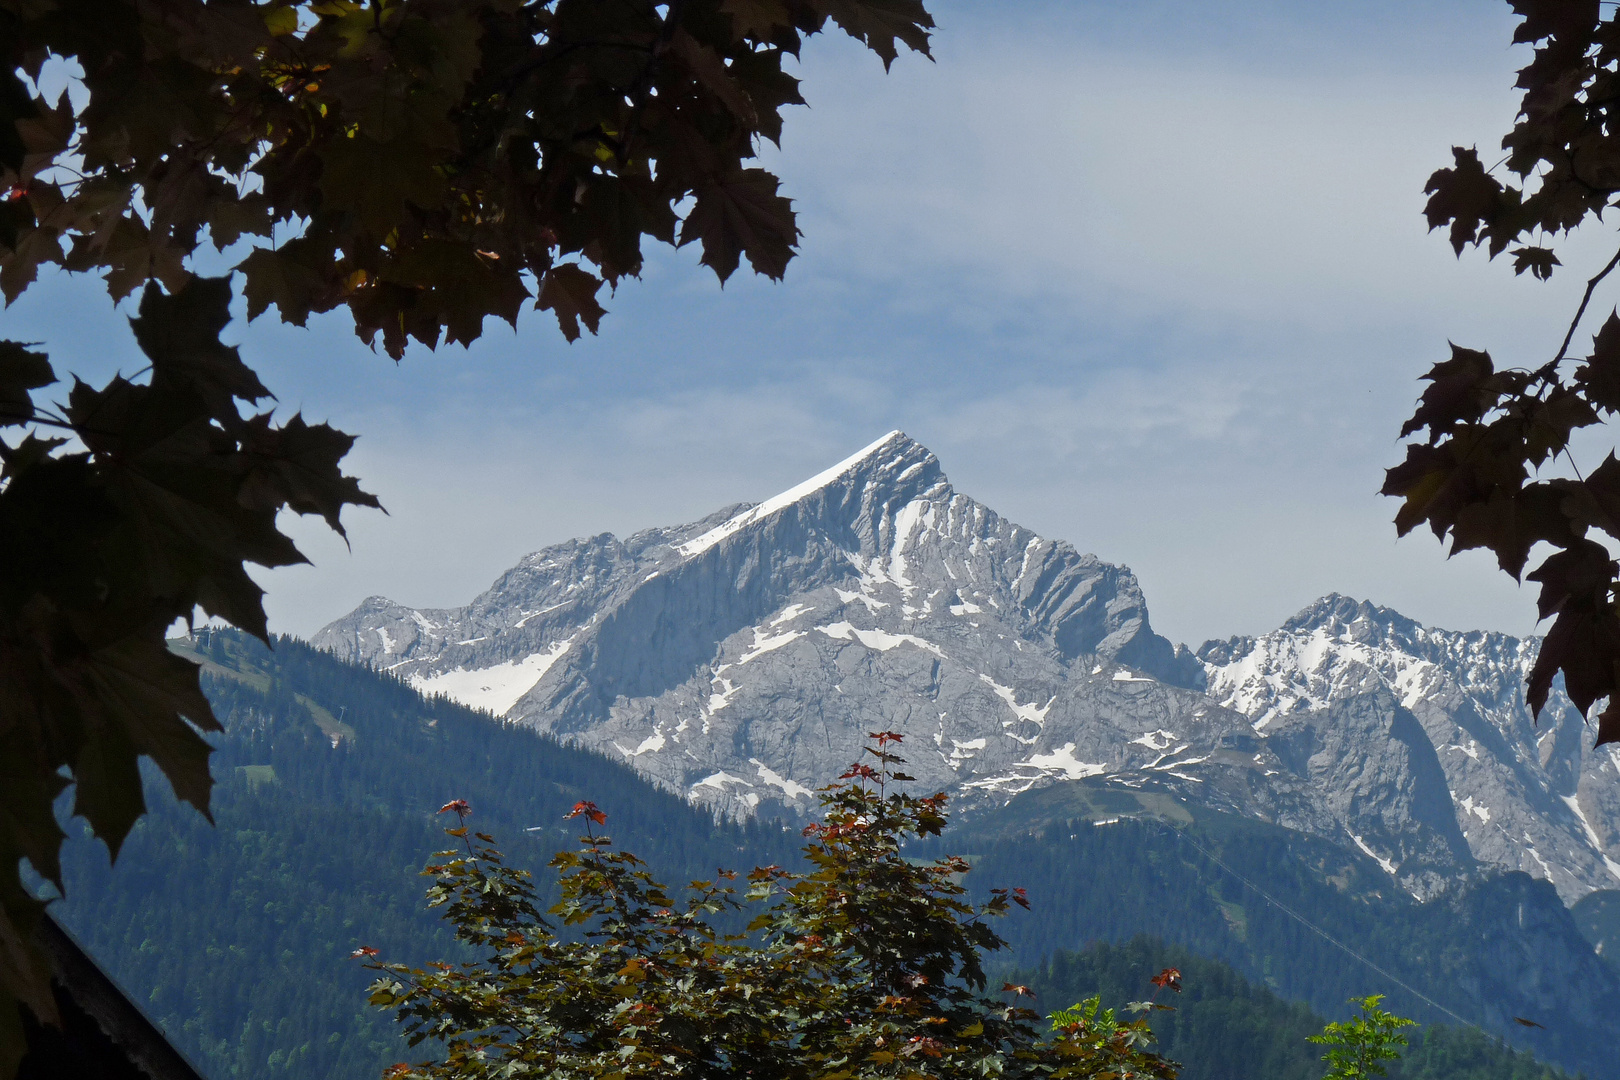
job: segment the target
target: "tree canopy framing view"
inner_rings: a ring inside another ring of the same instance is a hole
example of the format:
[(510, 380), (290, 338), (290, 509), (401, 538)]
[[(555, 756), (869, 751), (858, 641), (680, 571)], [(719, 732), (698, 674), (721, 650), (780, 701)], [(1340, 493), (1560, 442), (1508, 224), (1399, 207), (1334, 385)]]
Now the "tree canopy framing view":
[[(905, 49), (929, 57), (933, 18), (918, 0), (0, 0), (0, 290), (8, 305), (56, 272), (98, 277), (112, 306), (132, 301), (131, 331), (149, 366), (92, 387), (44, 342), (0, 341), (0, 1080), (10, 1077), (24, 1054), (23, 1011), (54, 1020), (48, 962), (33, 939), (45, 908), (24, 867), (62, 890), (62, 799), (114, 855), (146, 808), (139, 759), (150, 758), (182, 800), (210, 814), (209, 732), (221, 731), (192, 662), (169, 649), (166, 633), (201, 613), (270, 641), (261, 588), (246, 571), (306, 561), (277, 523), (282, 510), (318, 516), (341, 537), (343, 508), (381, 506), (343, 466), (355, 436), (277, 409), (265, 380), (222, 338), (239, 288), (250, 321), (270, 311), (292, 326), (345, 309), (361, 343), (400, 362), (412, 347), (474, 343), (492, 315), (515, 327), (525, 305), (549, 314), (568, 343), (599, 331), (608, 295), (645, 270), (645, 241), (696, 251), (722, 285), (742, 266), (779, 282), (799, 250), (800, 223), (780, 178), (757, 164), (766, 143), (780, 144), (787, 107), (805, 104), (792, 68), (809, 36), (838, 30), (890, 67)], [(978, 952), (1001, 944), (980, 920), (1022, 900), (1015, 891), (977, 909), (958, 898), (965, 861), (918, 867), (899, 857), (899, 838), (938, 834), (943, 801), (888, 794), (897, 734), (876, 735), (879, 770), (856, 768), (825, 796), (826, 822), (809, 828), (812, 874), (758, 870), (745, 897), (706, 881), (682, 910), (632, 858), (589, 829), (581, 853), (561, 855), (564, 925), (590, 924), (601, 942), (563, 944), (488, 838), (438, 866), (435, 894), (472, 945), (492, 948), (497, 974), (383, 965), (375, 1000), (451, 1048), (444, 1075), (478, 1075), (490, 1049), (609, 1080), (685, 1062), (702, 1072), (913, 1079), (929, 1068), (1050, 1077), (1174, 1075), (1174, 1065), (1144, 1051), (1149, 1029), (1082, 1002), (1048, 1040), (1030, 1010), (987, 1004)], [(1620, 563), (1600, 534), (1620, 541), (1620, 459), (1577, 463), (1571, 438), (1620, 414), (1620, 312), (1606, 318), (1585, 359), (1570, 365), (1569, 349), (1620, 261), (1620, 252), (1592, 277), (1554, 355), (1504, 370), (1484, 351), (1453, 345), (1400, 436), (1417, 438), (1385, 479), (1401, 535), (1425, 523), (1455, 551), (1488, 548), (1506, 573), (1540, 584), (1539, 617), (1553, 620), (1525, 692), (1538, 715), (1558, 677), (1584, 716), (1598, 706), (1596, 744), (1620, 741)], [(1535, 58), (1518, 74), (1523, 106), (1495, 167), (1464, 146), (1428, 182), (1428, 225), (1544, 281), (1561, 265), (1552, 242), (1620, 205), (1620, 14), (1592, 0), (1509, 0)], [(614, 1037), (570, 1058), (601, 1031), (566, 1026), (587, 1004), (577, 971), (624, 962), (590, 987)], [(713, 931), (707, 916), (773, 902), (752, 926), (765, 948)], [(623, 1005), (680, 971), (645, 1015)], [(559, 982), (534, 991), (532, 961), (543, 954)], [(854, 881), (871, 910), (849, 923)], [(1366, 1021), (1400, 1026), (1367, 997)], [(514, 1013), (506, 990), (536, 995)]]

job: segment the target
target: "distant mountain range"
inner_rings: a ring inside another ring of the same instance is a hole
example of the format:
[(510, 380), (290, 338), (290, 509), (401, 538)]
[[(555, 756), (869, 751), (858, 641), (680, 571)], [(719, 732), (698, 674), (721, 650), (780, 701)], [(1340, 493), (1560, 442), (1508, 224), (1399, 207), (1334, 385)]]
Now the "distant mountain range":
[(375, 596), (314, 636), (317, 647), (396, 673), (417, 687), (621, 758), (654, 782), (718, 813), (808, 815), (814, 792), (852, 762), (869, 730), (905, 733), (909, 771), (973, 809), (1001, 805), (1022, 791), (1084, 779), (1276, 824), (1360, 850), (1420, 899), (1482, 869), (1519, 870), (1550, 880), (1566, 903), (1620, 884), (1620, 778), (1613, 748), (1591, 751), (1578, 713), (1559, 691), (1535, 728), (1521, 694), (1539, 640), (1428, 629), (1390, 610), (1335, 595), (1316, 602), (1271, 634), (1184, 648), (1156, 634), (1132, 572), (1026, 530), (952, 488), (931, 451), (896, 431), (831, 469), (762, 504), (731, 506), (690, 525), (574, 540), (531, 554), (463, 609), (417, 610)]

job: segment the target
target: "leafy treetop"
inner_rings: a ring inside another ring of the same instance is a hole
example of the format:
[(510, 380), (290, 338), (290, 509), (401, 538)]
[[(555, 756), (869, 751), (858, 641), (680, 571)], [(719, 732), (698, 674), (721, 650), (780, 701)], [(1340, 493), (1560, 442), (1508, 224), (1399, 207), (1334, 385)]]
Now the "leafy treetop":
[(1360, 1010), (1360, 1015), (1343, 1022), (1328, 1022), (1320, 1034), (1307, 1036), (1307, 1041), (1328, 1047), (1322, 1058), (1330, 1066), (1323, 1080), (1366, 1080), (1387, 1075), (1385, 1062), (1400, 1059), (1399, 1047), (1407, 1046), (1407, 1039), (1400, 1029), (1414, 1025), (1414, 1021), (1379, 1009), (1383, 995), (1372, 995), (1349, 1002)]
[[(528, 873), (508, 867), (486, 833), (470, 838), (465, 823), (448, 831), (465, 846), (440, 853), (424, 873), (434, 881), (427, 895), (481, 960), (419, 969), (375, 960), (375, 949), (357, 951), (377, 973), (371, 1003), (397, 1012), (413, 1045), (438, 1039), (445, 1060), (394, 1067), (389, 1076), (455, 1078), (538, 1076), (601, 1080), (659, 1077), (921, 1080), (934, 1077), (1151, 1078), (1173, 1079), (1177, 1067), (1145, 1049), (1152, 1036), (1144, 1020), (1121, 1022), (1089, 1002), (1059, 1015), (1049, 1040), (1036, 1029), (1037, 1014), (1017, 1002), (1029, 989), (1005, 984), (1011, 1002), (989, 993), (980, 955), (1005, 947), (988, 922), (1027, 902), (1019, 890), (994, 889), (982, 906), (968, 903), (960, 880), (970, 865), (956, 856), (922, 864), (901, 856), (904, 840), (938, 834), (946, 822), (943, 793), (921, 799), (887, 789), (899, 776), (894, 733), (877, 733), (877, 767), (858, 765), (822, 793), (825, 820), (807, 827), (806, 871), (758, 867), (741, 882), (733, 871), (695, 882), (677, 899), (635, 858), (595, 830), (607, 817), (588, 801), (574, 807), (586, 826), (578, 850), (559, 853), (550, 864), (560, 875), (561, 901), (542, 913)], [(756, 912), (744, 933), (723, 933), (714, 923), (725, 912)]]

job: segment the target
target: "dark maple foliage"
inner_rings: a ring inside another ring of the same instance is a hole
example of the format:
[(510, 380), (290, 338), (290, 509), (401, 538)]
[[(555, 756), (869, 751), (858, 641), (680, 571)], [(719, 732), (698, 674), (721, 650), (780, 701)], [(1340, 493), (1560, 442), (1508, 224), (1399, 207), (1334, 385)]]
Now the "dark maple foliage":
[[(747, 164), (763, 139), (779, 139), (782, 107), (803, 102), (783, 63), (830, 20), (890, 63), (901, 44), (926, 53), (931, 21), (918, 0), (547, 0), (380, 0), (371, 4), (298, 0), (8, 0), (0, 5), (0, 36), (10, 60), (0, 98), (0, 163), (10, 195), (0, 207), (0, 288), (12, 299), (48, 264), (103, 274), (112, 296), (122, 298), (151, 277), (177, 288), (202, 232), (219, 248), (261, 238), (239, 263), (252, 316), (274, 305), (290, 323), (346, 305), (361, 337), (400, 357), (409, 340), (471, 342), (489, 315), (514, 323), (525, 300), (552, 311), (568, 338), (598, 327), (601, 286), (641, 272), (644, 238), (702, 248), (702, 260), (724, 281), (745, 257), (757, 272), (781, 278), (799, 237), (793, 211), (770, 172)], [(37, 96), (29, 82), (52, 55), (78, 60), (88, 100), (83, 108)]]
[[(42, 907), (20, 884), (21, 860), (56, 881), (61, 836), (51, 803), (71, 785), (75, 809), (115, 852), (143, 807), (137, 759), (151, 756), (180, 795), (206, 813), (211, 783), (204, 731), (218, 728), (191, 665), (166, 650), (166, 629), (200, 609), (264, 638), (265, 615), (245, 562), (273, 568), (303, 559), (274, 523), (281, 509), (319, 514), (336, 530), (343, 506), (377, 504), (338, 468), (353, 439), (328, 427), (251, 411), (270, 393), (219, 335), (227, 323), (231, 284), (192, 276), (193, 257), (205, 243), (234, 257), (251, 318), (273, 308), (287, 322), (346, 307), (360, 337), (398, 359), (409, 343), (471, 342), (491, 315), (514, 323), (524, 302), (552, 313), (567, 339), (599, 327), (601, 290), (641, 271), (644, 239), (698, 247), (722, 282), (742, 264), (778, 279), (794, 254), (798, 225), (775, 176), (750, 164), (762, 140), (780, 138), (783, 108), (802, 101), (784, 66), (808, 36), (834, 25), (890, 63), (902, 46), (926, 53), (932, 21), (918, 0), (265, 0), (0, 0), (0, 290), (9, 304), (50, 267), (99, 276), (114, 300), (143, 293), (133, 331), (151, 369), (97, 389), (76, 381), (55, 409), (40, 403), (58, 373), (37, 347), (0, 341), (0, 1078), (21, 1055), (20, 1001), (48, 1020), (53, 1013), (41, 955), (29, 942)], [(47, 98), (40, 86), (70, 74), (76, 90)]]
[[(1608, 316), (1585, 358), (1576, 362), (1567, 353), (1596, 289), (1620, 263), (1619, 253), (1592, 279), (1556, 353), (1531, 368), (1499, 370), (1488, 353), (1452, 345), (1451, 357), (1433, 366), (1416, 412), (1402, 429), (1402, 436), (1423, 436), (1408, 446), (1406, 460), (1388, 471), (1382, 493), (1405, 499), (1395, 524), (1402, 535), (1424, 523), (1456, 552), (1481, 547), (1493, 552), (1504, 572), (1539, 583), (1539, 616), (1553, 620), (1527, 682), (1527, 700), (1538, 717), (1558, 674), (1583, 714), (1607, 699), (1597, 719), (1596, 744), (1620, 740), (1620, 567), (1598, 535), (1620, 540), (1620, 463), (1611, 452), (1596, 468), (1583, 471), (1568, 453), (1572, 433), (1620, 414), (1620, 313)], [(1549, 243), (1620, 203), (1620, 13), (1593, 0), (1511, 0), (1522, 20), (1513, 41), (1536, 46), (1516, 85), (1524, 91), (1517, 123), (1501, 142), (1506, 154), (1500, 164), (1487, 170), (1474, 148), (1453, 148), (1454, 164), (1429, 178), (1426, 217), (1431, 228), (1447, 227), (1457, 254), (1470, 245), (1513, 255), (1515, 272), (1546, 279), (1560, 263)], [(1524, 568), (1538, 543), (1556, 549), (1527, 575)]]

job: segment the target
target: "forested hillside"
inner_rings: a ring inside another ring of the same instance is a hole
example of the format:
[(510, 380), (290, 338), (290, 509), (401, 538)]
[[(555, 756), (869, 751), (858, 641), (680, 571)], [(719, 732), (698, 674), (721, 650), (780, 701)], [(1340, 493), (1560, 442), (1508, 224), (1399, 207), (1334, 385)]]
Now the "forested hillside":
[[(617, 843), (645, 858), (663, 880), (677, 884), (717, 869), (795, 860), (802, 837), (771, 822), (721, 823), (614, 762), (441, 700), (426, 700), (398, 680), (282, 639), (273, 654), (240, 635), (215, 632), (188, 649), (207, 663), (206, 688), (226, 726), (214, 759), (216, 828), (173, 800), (161, 780), (147, 785), (155, 810), (138, 825), (112, 871), (99, 844), (80, 839), (69, 846), (68, 899), (55, 910), (214, 1080), (367, 1078), (398, 1060), (421, 1057), (398, 1040), (388, 1016), (364, 1004), (367, 976), (348, 955), (363, 944), (408, 961), (455, 957), (455, 945), (423, 903), (419, 867), (446, 843), (436, 810), (453, 797), (472, 803), (474, 827), (494, 834), (518, 864), (536, 868), (574, 839), (562, 816), (582, 797), (601, 803)], [(1226, 957), (1257, 980), (1337, 1016), (1346, 997), (1389, 990), (1291, 921), (1255, 903), (1208, 861), (1189, 855), (1189, 842), (1221, 845), (1222, 857), (1283, 897), (1313, 908), (1335, 931), (1375, 954), (1404, 953), (1420, 968), (1440, 956), (1434, 977), (1467, 970), (1472, 916), (1379, 894), (1388, 876), (1323, 861), (1337, 849), (1298, 849), (1273, 834), (1223, 833), (1214, 819), (1183, 835), (1152, 819), (1099, 826), (1073, 824), (1074, 805), (1025, 798), (948, 832), (945, 846), (977, 856), (970, 884), (1027, 886), (1035, 908), (997, 926), (1015, 945), (1000, 967), (1043, 968), (1040, 1007), (1050, 1011), (1095, 988), (1128, 1001), (1153, 968), (1129, 950), (1095, 950), (1046, 963), (1053, 953), (1155, 932), (1197, 952)], [(1284, 1044), (1320, 1019), (1179, 952), (1190, 976), (1184, 1029), (1164, 1029), (1172, 1053), (1197, 1069), (1246, 1060), (1288, 1079), (1300, 1059), (1277, 1051), (1253, 1058), (1252, 1046)], [(1516, 1073), (1431, 1072), (1424, 1079), (1518, 1080)], [(1197, 1017), (1230, 1017), (1226, 1041), (1203, 1034), (1216, 1022)], [(1390, 1006), (1417, 1016), (1423, 1011), (1391, 992)], [(1188, 1077), (1240, 1074), (1189, 1071)]]
[[(1046, 1010), (1099, 994), (1104, 1006), (1120, 1010), (1129, 1001), (1149, 999), (1155, 991), (1148, 978), (1165, 967), (1179, 968), (1184, 988), (1180, 994), (1159, 991), (1157, 1001), (1174, 1009), (1150, 1014), (1160, 1052), (1183, 1064), (1182, 1080), (1315, 1080), (1322, 1076), (1321, 1048), (1306, 1042), (1306, 1037), (1321, 1031), (1325, 1019), (1301, 1003), (1286, 1001), (1265, 988), (1251, 984), (1229, 965), (1143, 936), (1121, 946), (1097, 945), (1082, 952), (1060, 951), (1036, 969), (1019, 976), (1037, 993), (1037, 1002)], [(1389, 1066), (1390, 1080), (1560, 1080), (1566, 1075), (1472, 1028), (1434, 1025), (1408, 1031), (1410, 1043), (1401, 1061)]]
[(67, 901), (53, 909), (68, 926), (213, 1079), (375, 1077), (392, 1062), (417, 1056), (395, 1035), (390, 1018), (366, 1006), (364, 988), (371, 979), (348, 955), (363, 944), (412, 961), (454, 956), (453, 942), (423, 905), (422, 864), (448, 843), (434, 812), (451, 798), (470, 802), (476, 827), (495, 833), (518, 864), (537, 868), (575, 836), (562, 817), (579, 798), (595, 799), (608, 813), (611, 833), (673, 881), (795, 856), (800, 837), (773, 826), (724, 824), (654, 788), (622, 766), (440, 700), (427, 700), (390, 677), (336, 661), (294, 640), (280, 639), (273, 655), (242, 635), (217, 633), (205, 637), (206, 689), (226, 727), (214, 758), (216, 828), (171, 798), (161, 781), (147, 783), (155, 811), (139, 823), (111, 872), (102, 845), (82, 839), (69, 845)]
[[(1401, 892), (1371, 860), (1327, 842), (1257, 822), (1184, 807), (1154, 795), (1141, 797), (1079, 782), (1028, 793), (996, 812), (967, 820), (944, 840), (946, 846), (974, 857), (976, 887), (1013, 880), (1026, 887), (1038, 917), (1008, 920), (1003, 930), (1021, 964), (1033, 964), (1061, 950), (1149, 934), (1232, 964), (1247, 977), (1338, 1020), (1348, 1014), (1347, 999), (1378, 992), (1387, 995), (1387, 1007), (1425, 1023), (1476, 1024), (1547, 1060), (1603, 1078), (1620, 1074), (1604, 1032), (1613, 1025), (1590, 988), (1614, 985), (1615, 972), (1596, 956), (1550, 885), (1518, 872), (1486, 877), (1424, 904)], [(1541, 1028), (1518, 1026), (1514, 1016), (1535, 1020)]]

